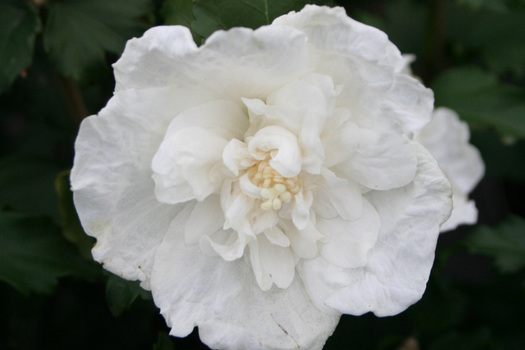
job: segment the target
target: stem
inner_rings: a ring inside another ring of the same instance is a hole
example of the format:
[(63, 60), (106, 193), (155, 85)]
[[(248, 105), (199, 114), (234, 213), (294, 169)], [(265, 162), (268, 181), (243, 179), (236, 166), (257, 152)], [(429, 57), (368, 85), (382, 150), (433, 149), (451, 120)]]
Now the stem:
[(428, 86), (433, 78), (436, 71), (443, 66), (444, 58), (444, 45), (446, 29), (445, 26), (445, 19), (446, 3), (442, 0), (429, 0), (427, 19), (426, 44), (424, 56), (423, 79)]

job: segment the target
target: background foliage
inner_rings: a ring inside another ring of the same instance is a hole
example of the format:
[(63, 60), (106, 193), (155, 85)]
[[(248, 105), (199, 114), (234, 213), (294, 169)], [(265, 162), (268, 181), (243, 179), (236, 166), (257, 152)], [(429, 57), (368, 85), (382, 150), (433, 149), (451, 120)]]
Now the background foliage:
[[(94, 240), (84, 235), (73, 208), (67, 173), (72, 164), (74, 140), (81, 118), (98, 112), (111, 96), (114, 85), (110, 64), (116, 61), (128, 39), (140, 35), (149, 27), (162, 24), (178, 24), (190, 27), (197, 43), (202, 43), (213, 31), (238, 26), (256, 27), (270, 23), (277, 16), (303, 7), (305, 0), (0, 0), (0, 349), (204, 349), (195, 332), (186, 339), (171, 338), (148, 293), (140, 289), (137, 283), (125, 281), (102, 270), (91, 258), (89, 252)], [(443, 234), (439, 240), (435, 263), (426, 293), (421, 301), (400, 315), (388, 318), (344, 316), (334, 335), (328, 341), (325, 349), (457, 349), (525, 349), (525, 302), (525, 207), (523, 202), (525, 188), (525, 0), (444, 0), (340, 1), (328, 4), (344, 6), (350, 16), (384, 30), (403, 52), (417, 54), (414, 70), (436, 93), (436, 105), (454, 108), (471, 127), (473, 143), (480, 149), (487, 166), (486, 177), (472, 195), (480, 211), (479, 224)]]

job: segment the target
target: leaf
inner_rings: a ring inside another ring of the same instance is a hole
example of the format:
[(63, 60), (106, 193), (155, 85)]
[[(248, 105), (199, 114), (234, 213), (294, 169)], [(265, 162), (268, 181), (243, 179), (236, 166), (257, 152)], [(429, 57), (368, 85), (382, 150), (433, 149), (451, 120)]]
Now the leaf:
[(24, 1), (16, 0), (3, 0), (0, 4), (0, 93), (4, 92), (14, 81), (17, 75), (31, 63), (34, 49), (35, 38), (41, 27), (41, 23), (36, 9)]
[(279, 0), (196, 0), (193, 7), (193, 11), (195, 19), (192, 23), (192, 29), (205, 39), (215, 31), (222, 29), (226, 30), (235, 27), (245, 27), (254, 29), (264, 25), (268, 25), (276, 18), (291, 11), (300, 11), (307, 3), (320, 5), (331, 3), (330, 1), (316, 0), (318, 1), (296, 0), (289, 0), (285, 1)]
[(26, 294), (30, 292), (43, 293), (49, 293), (56, 287), (59, 278), (71, 275), (81, 276), (92, 280), (98, 270), (92, 265), (88, 264), (76, 254), (74, 248), (61, 237), (59, 228), (51, 219), (44, 217), (38, 217), (12, 212), (0, 211), (0, 279), (6, 282), (21, 292)]
[(432, 86), (435, 93), (436, 105), (445, 106), (456, 110), (462, 119), (466, 120), (473, 128), (492, 128), (505, 138), (512, 139), (518, 137), (525, 138), (525, 89), (499, 82), (495, 75), (474, 67), (463, 67), (449, 70), (437, 77)]
[(450, 5), (447, 15), (447, 26), (453, 46), (457, 51), (466, 53), (467, 60), (470, 54), (474, 54), (491, 69), (499, 73), (511, 73), (522, 78), (525, 74), (525, 47), (523, 43), (525, 39), (525, 7), (521, 6), (507, 6), (500, 1), (488, 0), (464, 0), (464, 2), (479, 3), (480, 9), (473, 11), (463, 6)]
[(157, 341), (154, 345), (152, 350), (175, 350), (175, 346), (173, 342), (168, 334), (164, 332), (159, 332)]
[(465, 242), (470, 252), (476, 254), (482, 254), (490, 256), (494, 258), (497, 267), (504, 273), (511, 273), (517, 271), (525, 266), (525, 219), (518, 216), (510, 215), (507, 219), (495, 226), (481, 226), (474, 230)]
[(2, 190), (0, 192), (0, 207), (8, 207), (17, 211), (41, 215), (49, 215), (56, 219), (57, 223), (60, 219), (57, 197), (53, 187), (56, 175), (63, 170), (63, 167), (55, 161), (46, 157), (14, 155), (0, 159), (0, 186)]
[(90, 73), (105, 66), (105, 52), (120, 55), (127, 40), (132, 37), (141, 35), (148, 25), (139, 19), (147, 17), (151, 12), (151, 0), (55, 0), (49, 2), (49, 14), (44, 35), (44, 44), (51, 60), (62, 75), (76, 79), (86, 78)]
[(140, 287), (140, 282), (136, 281), (129, 281), (121, 278), (113, 274), (108, 273), (108, 277), (106, 287), (106, 301), (111, 313), (116, 317), (130, 307), (139, 296), (144, 299), (150, 299), (151, 297), (150, 293)]
[(63, 218), (62, 225), (62, 232), (65, 238), (70, 242), (75, 245), (83, 257), (92, 261), (91, 250), (95, 242), (95, 239), (86, 235), (81, 225), (73, 203), (73, 196), (70, 187), (70, 182), (69, 180), (70, 170), (61, 173), (56, 177), (55, 186), (59, 200), (59, 207)]

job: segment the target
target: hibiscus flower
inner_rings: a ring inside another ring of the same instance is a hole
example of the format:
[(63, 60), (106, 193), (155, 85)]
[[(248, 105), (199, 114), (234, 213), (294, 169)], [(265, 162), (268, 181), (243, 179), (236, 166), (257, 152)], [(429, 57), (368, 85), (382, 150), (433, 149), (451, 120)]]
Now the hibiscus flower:
[(198, 48), (188, 30), (179, 26), (152, 27), (142, 38), (130, 40), (115, 67), (116, 91), (104, 109), (83, 121), (76, 143), (76, 156), (71, 178), (75, 204), (85, 231), (98, 240), (92, 256), (110, 271), (126, 279), (139, 280), (151, 293), (174, 336), (185, 337), (197, 326), (203, 343), (217, 349), (320, 349), (336, 327), (341, 314), (359, 315), (370, 311), (379, 316), (396, 315), (421, 298), (429, 276), (441, 224), (448, 219), (452, 206), (451, 185), (431, 153), (412, 136), (432, 120), (433, 92), (402, 70), (407, 62), (383, 32), (350, 19), (342, 8), (306, 6), (302, 11), (281, 16), (270, 25), (254, 30), (239, 28), (214, 33)]

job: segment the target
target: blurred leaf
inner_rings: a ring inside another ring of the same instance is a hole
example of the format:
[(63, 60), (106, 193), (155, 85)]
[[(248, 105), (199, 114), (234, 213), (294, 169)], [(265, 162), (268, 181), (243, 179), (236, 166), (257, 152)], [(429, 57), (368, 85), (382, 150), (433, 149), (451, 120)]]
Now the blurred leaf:
[(106, 300), (110, 311), (115, 317), (119, 315), (131, 306), (131, 305), (139, 296), (144, 299), (150, 299), (152, 294), (140, 287), (140, 282), (136, 281), (129, 281), (121, 278), (109, 272), (106, 287)]
[(15, 0), (3, 0), (0, 4), (0, 93), (4, 92), (11, 84), (19, 73), (31, 63), (34, 49), (35, 38), (41, 27), (40, 19), (37, 10), (25, 1)]
[(486, 171), (487, 175), (504, 179), (525, 183), (525, 162), (522, 161), (525, 159), (525, 140), (519, 140), (510, 144), (502, 143), (500, 137), (493, 132), (487, 131), (483, 132), (476, 132), (472, 133), (471, 142), (478, 148), (482, 155), (486, 166)]
[(140, 20), (150, 15), (151, 0), (51, 0), (49, 4), (49, 14), (44, 34), (44, 44), (51, 60), (62, 75), (76, 79), (84, 78), (93, 71), (105, 65), (105, 52), (121, 55), (126, 40), (132, 37), (141, 35), (147, 27), (147, 23)]
[(168, 334), (164, 332), (159, 332), (157, 341), (154, 345), (152, 350), (175, 350), (175, 346), (173, 342)]
[(465, 242), (470, 252), (476, 254), (483, 254), (493, 257), (497, 266), (502, 272), (509, 273), (515, 272), (525, 266), (525, 219), (518, 216), (510, 215), (507, 219), (495, 226), (481, 226), (473, 230)]
[(507, 10), (507, 6), (503, 0), (457, 0), (458, 5), (464, 5), (468, 6), (474, 10), (479, 10), (483, 8), (492, 9), (490, 10), (499, 11), (503, 11)]
[(38, 217), (12, 212), (0, 211), (0, 279), (6, 282), (23, 293), (35, 292), (40, 293), (49, 293), (57, 286), (58, 278), (74, 274), (91, 280), (95, 275), (96, 270), (93, 266), (86, 263), (75, 252), (74, 248), (67, 243), (61, 236), (59, 227), (54, 224), (50, 218)]
[[(482, 2), (484, 8), (476, 11), (463, 6), (450, 6), (447, 16), (448, 21), (447, 26), (451, 38), (455, 46), (460, 48), (462, 52), (472, 53), (493, 70), (499, 73), (506, 73), (510, 72), (519, 77), (523, 77), (525, 73), (525, 29), (525, 10), (524, 6), (505, 9), (500, 5), (501, 1), (487, 0), (469, 0), (469, 2)], [(495, 6), (499, 6), (501, 11), (493, 11)], [(492, 10), (484, 7), (492, 7)]]
[(299, 11), (307, 4), (330, 4), (332, 1), (322, 0), (316, 0), (312, 1), (302, 0), (289, 0), (285, 1), (279, 0), (196, 0), (193, 7), (193, 11), (195, 18), (192, 24), (193, 30), (205, 39), (215, 31), (221, 29), (225, 30), (234, 27), (245, 27), (254, 29), (264, 25), (270, 24), (276, 18), (291, 11)]
[(190, 28), (191, 24), (194, 19), (193, 14), (193, 0), (165, 0), (163, 4), (161, 9), (161, 13), (164, 19), (165, 24), (172, 25), (182, 25)]
[(95, 239), (86, 235), (81, 225), (73, 203), (73, 195), (70, 189), (70, 182), (69, 180), (70, 170), (60, 173), (57, 177), (55, 183), (55, 188), (57, 192), (59, 200), (59, 205), (63, 220), (62, 223), (62, 231), (65, 238), (76, 246), (82, 255), (88, 260), (92, 260), (91, 250), (95, 242)]
[(0, 160), (0, 186), (2, 189), (0, 192), (0, 207), (8, 207), (18, 211), (40, 215), (50, 215), (59, 223), (60, 217), (58, 207), (58, 200), (53, 186), (56, 175), (64, 169), (57, 162), (44, 157), (22, 156), (11, 155)]
[(449, 70), (437, 77), (432, 86), (435, 93), (436, 105), (449, 107), (457, 111), (461, 118), (467, 121), (474, 128), (493, 128), (506, 138), (511, 139), (515, 137), (525, 137), (525, 89), (499, 82), (495, 75), (473, 67), (464, 67)]

